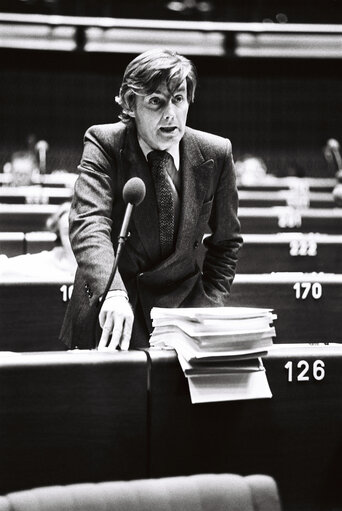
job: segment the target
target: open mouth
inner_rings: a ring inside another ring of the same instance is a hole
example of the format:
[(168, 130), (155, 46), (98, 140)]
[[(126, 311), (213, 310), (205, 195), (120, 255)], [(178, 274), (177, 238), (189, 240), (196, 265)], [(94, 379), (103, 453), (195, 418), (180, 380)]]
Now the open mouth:
[(160, 130), (161, 132), (170, 134), (175, 132), (178, 129), (174, 126), (169, 126), (171, 127), (161, 127)]

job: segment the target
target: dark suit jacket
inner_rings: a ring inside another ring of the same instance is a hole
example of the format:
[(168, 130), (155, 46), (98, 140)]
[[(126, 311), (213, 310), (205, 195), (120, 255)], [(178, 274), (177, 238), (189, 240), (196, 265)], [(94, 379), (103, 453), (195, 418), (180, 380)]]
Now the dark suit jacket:
[[(103, 293), (110, 275), (125, 207), (122, 197), (123, 185), (132, 177), (139, 176), (146, 184), (146, 195), (144, 201), (134, 209), (130, 225), (130, 235), (122, 251), (119, 268), (110, 289), (126, 289), (135, 314), (135, 322), (131, 346), (147, 345), (147, 332), (151, 331), (150, 311), (152, 307), (222, 306), (226, 305), (235, 272), (238, 251), (242, 242), (237, 214), (238, 201), (231, 147), (229, 140), (217, 136), (187, 128), (180, 144), (180, 155), (182, 183), (181, 212), (175, 251), (165, 260), (161, 260), (157, 204), (151, 173), (137, 140), (135, 126), (120, 123), (94, 126), (86, 132), (83, 156), (79, 167), (80, 173), (76, 183), (70, 218), (70, 238), (78, 264), (73, 293), (66, 314), (60, 337), (69, 347), (94, 348), (93, 331), (98, 311), (99, 298)], [(207, 250), (202, 270), (199, 266), (200, 251), (203, 235), (208, 232), (208, 225), (212, 234), (204, 240)]]

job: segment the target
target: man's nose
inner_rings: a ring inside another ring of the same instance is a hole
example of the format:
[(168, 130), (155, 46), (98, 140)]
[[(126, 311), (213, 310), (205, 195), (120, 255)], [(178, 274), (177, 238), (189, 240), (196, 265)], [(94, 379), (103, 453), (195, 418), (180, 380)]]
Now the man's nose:
[(173, 119), (175, 117), (174, 106), (172, 100), (169, 100), (164, 110), (163, 115), (164, 119), (167, 120)]

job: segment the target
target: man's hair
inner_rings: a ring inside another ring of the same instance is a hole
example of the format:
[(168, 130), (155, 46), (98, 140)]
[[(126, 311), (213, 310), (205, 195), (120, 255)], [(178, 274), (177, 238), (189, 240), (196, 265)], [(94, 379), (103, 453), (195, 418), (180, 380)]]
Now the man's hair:
[(170, 94), (173, 95), (182, 82), (186, 79), (187, 87), (187, 98), (189, 103), (193, 102), (194, 98), (197, 81), (196, 70), (194, 65), (190, 60), (174, 51), (166, 49), (154, 49), (142, 53), (129, 63), (125, 71), (120, 89), (119, 94), (115, 99), (120, 106), (122, 111), (119, 117), (123, 122), (127, 123), (132, 119), (128, 112), (133, 108), (136, 95), (146, 96), (153, 93), (161, 83), (165, 83)]

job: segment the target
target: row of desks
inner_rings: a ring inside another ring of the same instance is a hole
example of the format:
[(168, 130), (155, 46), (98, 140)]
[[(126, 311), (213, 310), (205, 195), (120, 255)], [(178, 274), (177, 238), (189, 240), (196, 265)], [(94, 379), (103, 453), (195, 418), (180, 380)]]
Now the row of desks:
[[(342, 342), (342, 317), (341, 313), (342, 293), (342, 275), (318, 273), (277, 273), (273, 274), (237, 275), (233, 284), (229, 302), (230, 306), (262, 307), (274, 309), (278, 317), (275, 323), (277, 336), (275, 343), (324, 342)], [(65, 350), (64, 345), (58, 341), (58, 335), (72, 289), (72, 283), (27, 281), (23, 283), (8, 279), (0, 284), (0, 350), (7, 350), (19, 352)]]
[[(207, 473), (229, 472), (242, 474), (263, 473), (273, 476), (278, 484), (284, 509), (288, 511), (316, 511), (340, 509), (342, 474), (340, 468), (342, 429), (342, 393), (341, 376), (342, 348), (330, 346), (283, 346), (267, 354), (264, 363), (273, 397), (269, 399), (191, 405), (186, 381), (173, 351), (152, 350), (110, 353), (88, 352), (5, 354), (0, 356), (0, 493), (38, 486), (91, 481), (116, 480)], [(318, 376), (314, 369), (318, 361), (323, 369)], [(302, 366), (304, 361), (307, 368), (304, 379)]]
[[(314, 271), (342, 273), (342, 235), (331, 235), (316, 233), (280, 233), (276, 234), (244, 234), (244, 244), (239, 253), (238, 266), (238, 273), (261, 273), (287, 271), (301, 271), (310, 272)], [(0, 233), (0, 254), (5, 254), (9, 257), (27, 253), (33, 254), (45, 250), (49, 250), (54, 247), (56, 240), (56, 235), (52, 233), (44, 231), (26, 233), (22, 232)]]
[[(243, 234), (265, 234), (281, 232), (317, 232), (329, 234), (341, 234), (342, 224), (342, 208), (320, 208), (304, 209), (300, 210), (289, 207), (279, 207), (267, 208), (257, 207), (253, 208), (239, 207), (239, 216)], [(46, 219), (52, 214), (57, 211), (58, 206), (53, 204), (34, 204), (30, 205), (22, 204), (0, 204), (0, 232), (24, 232), (44, 230)]]
[[(336, 206), (331, 192), (309, 192), (303, 196), (289, 190), (267, 191), (239, 190), (239, 201), (240, 207), (266, 207), (296, 205), (302, 205), (313, 208), (332, 208)], [(59, 204), (68, 200), (71, 200), (73, 192), (72, 188), (43, 187), (39, 185), (38, 186), (18, 187), (0, 187), (0, 203), (17, 204)]]
[[(286, 190), (296, 188), (302, 183), (311, 191), (322, 192), (331, 192), (337, 182), (336, 178), (315, 178), (309, 177), (305, 178), (287, 177), (280, 178), (273, 176), (267, 176), (262, 182), (262, 183), (246, 185), (240, 184), (238, 186), (240, 190), (259, 191), (273, 191)], [(33, 177), (33, 185), (37, 185), (49, 187), (53, 187), (70, 186), (70, 183), (74, 182), (77, 176), (76, 174), (60, 172), (49, 174), (39, 175)], [(11, 175), (9, 174), (0, 173), (0, 186), (8, 186), (11, 182)]]

